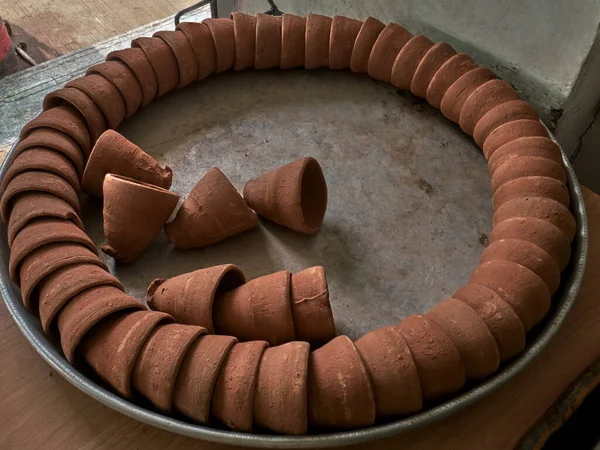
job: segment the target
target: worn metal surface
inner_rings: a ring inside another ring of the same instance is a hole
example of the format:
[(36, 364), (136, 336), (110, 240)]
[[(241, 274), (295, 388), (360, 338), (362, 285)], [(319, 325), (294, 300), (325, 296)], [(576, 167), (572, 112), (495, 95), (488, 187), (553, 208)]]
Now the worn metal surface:
[[(425, 311), (464, 284), (483, 250), (491, 224), (492, 211), (489, 178), (482, 153), (456, 125), (449, 123), (439, 112), (407, 94), (399, 94), (390, 86), (353, 73), (320, 70), (229, 73), (214, 77), (155, 101), (118, 130), (175, 171), (172, 189), (185, 196), (208, 169), (217, 165), (240, 190), (246, 181), (286, 162), (309, 155), (320, 160), (329, 186), (329, 204), (323, 227), (316, 236), (303, 236), (262, 220), (260, 227), (208, 248), (184, 252), (173, 249), (163, 232), (137, 262), (127, 266), (108, 262), (131, 294), (143, 299), (147, 284), (155, 277), (168, 277), (203, 267), (229, 262), (237, 264), (252, 278), (285, 268), (294, 272), (319, 263), (326, 268), (334, 314), (339, 332), (355, 338), (375, 328), (397, 322), (408, 315)], [(412, 417), (358, 431), (303, 437), (286, 437), (242, 434), (193, 425), (149, 411), (118, 398), (70, 366), (54, 343), (45, 338), (37, 321), (24, 311), (16, 289), (7, 280), (6, 265), (8, 258), (5, 233), (2, 226), (0, 285), (4, 299), (18, 324), (41, 355), (65, 377), (93, 397), (126, 414), (165, 429), (213, 441), (265, 447), (315, 447), (339, 445), (385, 437), (444, 417), (494, 390), (524, 367), (555, 333), (573, 301), (581, 280), (587, 243), (586, 221), (581, 195), (572, 171), (569, 166), (569, 184), (579, 228), (573, 251), (573, 261), (556, 296), (554, 308), (540, 328), (530, 334), (527, 351), (497, 375), (476, 387), (468, 386), (461, 395)], [(84, 201), (85, 227), (99, 247), (103, 242), (100, 202)]]

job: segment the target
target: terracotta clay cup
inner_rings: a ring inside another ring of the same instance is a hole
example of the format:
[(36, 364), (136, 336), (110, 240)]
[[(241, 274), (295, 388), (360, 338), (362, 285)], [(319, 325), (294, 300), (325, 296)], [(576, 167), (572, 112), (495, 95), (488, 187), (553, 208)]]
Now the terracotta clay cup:
[(390, 82), (396, 87), (403, 90), (409, 90), (414, 75), (421, 60), (433, 45), (433, 42), (423, 35), (419, 35), (413, 37), (401, 48), (396, 57), (392, 66)]
[(319, 230), (325, 214), (327, 205), (327, 185), (321, 168), (318, 162), (312, 157), (305, 157), (264, 174), (260, 178), (248, 181), (244, 188), (243, 195), (248, 205), (260, 215), (274, 222), (305, 234), (314, 234)]
[(131, 381), (134, 365), (139, 356), (143, 346), (153, 330), (160, 323), (170, 322), (174, 320), (167, 314), (142, 310), (113, 314), (100, 322), (90, 330), (82, 340), (80, 345), (81, 353), (88, 364), (97, 374), (123, 397), (128, 398), (132, 397)]
[(98, 140), (94, 146), (82, 178), (82, 189), (91, 196), (102, 197), (103, 193), (103, 186), (105, 175), (109, 173), (130, 178), (166, 189), (170, 188), (172, 181), (172, 169), (167, 166), (161, 167), (156, 160), (133, 143), (115, 131), (107, 130)]
[(93, 252), (83, 245), (72, 243), (57, 242), (45, 245), (32, 252), (24, 258), (20, 266), (20, 270), (21, 294), (24, 305), (31, 311), (37, 314), (38, 300), (38, 296), (36, 289), (41, 281), (46, 277), (55, 271), (65, 266), (82, 263), (95, 264), (107, 271), (107, 268), (104, 262)]
[(362, 26), (363, 22), (358, 20), (352, 19), (342, 16), (334, 16), (332, 23), (329, 47), (329, 67), (335, 70), (348, 69), (350, 65), (350, 61), (355, 40)]
[(151, 65), (157, 80), (157, 97), (160, 97), (172, 91), (177, 85), (179, 81), (179, 71), (177, 61), (175, 55), (169, 46), (161, 39), (157, 37), (140, 37), (133, 40), (131, 44), (131, 48), (141, 48), (146, 56)]
[(194, 187), (178, 211), (174, 220), (165, 226), (165, 230), (172, 243), (179, 249), (187, 249), (207, 246), (252, 228), (258, 224), (258, 220), (256, 216), (224, 174), (218, 168), (212, 168)]
[(336, 329), (329, 299), (329, 294), (325, 270), (322, 266), (316, 266), (304, 270), (291, 276), (291, 303), (296, 339), (309, 342), (316, 345), (324, 344), (336, 336)]
[(203, 20), (203, 23), (207, 25), (213, 40), (216, 53), (216, 58), (215, 73), (220, 73), (230, 69), (233, 67), (235, 60), (235, 42), (233, 22), (230, 18), (212, 18)]
[(179, 370), (187, 351), (193, 342), (201, 335), (206, 334), (207, 330), (201, 327), (174, 323), (161, 325), (155, 328), (144, 344), (135, 363), (132, 375), (132, 385), (135, 390), (149, 400), (155, 407), (164, 412), (171, 412), (173, 404), (173, 393)]
[(569, 207), (570, 201), (569, 192), (565, 184), (560, 181), (553, 178), (541, 176), (530, 176), (516, 179), (508, 182), (499, 187), (494, 194), (492, 200), (494, 208), (498, 209), (505, 203), (513, 199), (525, 196), (548, 198), (554, 200), (567, 208)]
[(181, 31), (161, 31), (154, 33), (153, 37), (158, 37), (164, 40), (174, 53), (176, 58), (179, 70), (179, 81), (176, 88), (180, 89), (188, 85), (197, 80), (198, 76), (198, 64), (196, 60), (195, 54), (185, 34)]
[(33, 220), (46, 217), (55, 218), (72, 221), (79, 229), (84, 230), (83, 223), (71, 205), (62, 199), (53, 195), (41, 192), (25, 192), (14, 197), (13, 204), (7, 227), (8, 241), (9, 247), (11, 246), (17, 233), (25, 226)]
[(315, 14), (308, 14), (306, 21), (305, 50), (305, 69), (313, 69), (323, 67), (328, 67), (329, 63), (329, 47), (330, 33), (332, 25), (332, 18), (326, 16)]
[(522, 137), (508, 143), (497, 149), (488, 161), (488, 167), (489, 171), (492, 176), (499, 167), (505, 162), (511, 159), (521, 157), (541, 157), (549, 159), (559, 164), (562, 164), (562, 154), (559, 146), (549, 138), (537, 136)]
[(373, 388), (376, 406), (377, 416), (386, 417), (410, 414), (419, 411), (422, 407), (422, 397), (420, 383), (417, 369), (405, 340), (397, 327), (389, 326), (369, 332), (356, 341), (355, 344), (363, 360), (370, 378)]
[(126, 294), (119, 288), (112, 286), (96, 286), (76, 295), (67, 303), (63, 306), (58, 315), (58, 326), (62, 349), (68, 361), (72, 363), (75, 356), (75, 350), (84, 336), (98, 323), (103, 319), (114, 313), (130, 309), (144, 309), (143, 304), (133, 297)]
[(217, 334), (233, 335), (241, 341), (258, 340), (264, 340), (273, 345), (277, 345), (295, 340), (294, 326), (290, 298), (290, 273), (286, 271), (279, 272), (256, 278), (237, 288), (224, 293), (216, 300), (213, 309), (213, 316), (214, 326)]
[(516, 179), (531, 176), (542, 176), (556, 179), (566, 185), (566, 173), (561, 164), (555, 162), (547, 158), (534, 156), (525, 156), (508, 159), (497, 168), (491, 178), (492, 192), (494, 192), (503, 184)]
[(127, 65), (135, 75), (142, 91), (142, 107), (148, 104), (156, 97), (158, 89), (158, 83), (153, 68), (143, 50), (139, 48), (128, 48), (111, 52), (106, 56), (106, 61), (119, 61)]
[(282, 22), (281, 18), (266, 14), (259, 13), (256, 17), (256, 31), (255, 54), (254, 69), (265, 69), (279, 67), (281, 60), (281, 48)]
[(465, 369), (459, 352), (452, 340), (428, 317), (421, 315), (413, 315), (401, 321), (398, 327), (408, 346), (418, 372), (423, 398), (428, 400), (444, 397), (461, 389), (465, 381)]
[(478, 146), (482, 147), (488, 135), (498, 127), (506, 123), (522, 119), (539, 120), (538, 114), (529, 103), (523, 100), (513, 100), (497, 105), (486, 113), (477, 123), (473, 132), (473, 137)]
[(282, 31), (281, 54), (280, 69), (289, 69), (297, 67), (304, 67), (305, 59), (305, 42), (306, 18), (290, 14), (283, 14), (282, 19)]
[(27, 225), (16, 235), (11, 249), (9, 261), (9, 273), (13, 281), (18, 285), (20, 285), (18, 274), (21, 262), (26, 257), (35, 250), (45, 245), (60, 242), (66, 242), (77, 243), (85, 246), (93, 252), (97, 254), (96, 247), (89, 237), (79, 228), (70, 221), (53, 218), (43, 218), (32, 222)]
[(478, 87), (486, 82), (496, 78), (495, 74), (486, 67), (476, 67), (460, 76), (446, 91), (440, 103), (440, 109), (443, 115), (455, 123), (459, 122), (461, 110), (465, 102), (471, 93)]
[(211, 415), (218, 421), (234, 431), (252, 432), (254, 404), (259, 367), (263, 353), (268, 346), (268, 342), (260, 341), (250, 341), (252, 342), (238, 343), (234, 344), (223, 363), (216, 380), (212, 394), (211, 405)]
[(256, 29), (257, 17), (238, 12), (232, 12), (231, 17), (233, 22), (235, 43), (235, 61), (233, 70), (238, 71), (254, 67), (255, 61), (255, 55)]
[(331, 429), (350, 429), (369, 426), (374, 423), (376, 416), (376, 410), (375, 399), (371, 382), (367, 371), (359, 353), (350, 339), (346, 336), (339, 336), (310, 354), (308, 369), (308, 422), (311, 427)]
[(367, 71), (370, 76), (375, 79), (386, 82), (390, 82), (393, 64), (402, 47), (414, 36), (401, 26), (394, 23), (389, 23), (379, 34), (370, 54), (368, 62)]
[(177, 25), (176, 29), (182, 31), (186, 36), (194, 52), (198, 66), (198, 80), (201, 80), (214, 73), (216, 69), (216, 50), (214, 42), (208, 26), (204, 23), (188, 22), (182, 22)]
[(482, 148), (486, 159), (489, 160), (497, 149), (510, 142), (523, 137), (534, 136), (549, 137), (548, 132), (544, 125), (538, 120), (524, 119), (520, 119), (505, 123), (492, 130), (484, 141)]
[(310, 345), (306, 342), (291, 342), (275, 347), (267, 348), (263, 354), (259, 368), (256, 392), (254, 399), (254, 423), (263, 428), (280, 434), (297, 435), (307, 434), (307, 387), (308, 363), (310, 352)]
[(102, 247), (103, 252), (122, 262), (130, 263), (136, 260), (155, 238), (175, 208), (179, 199), (179, 195), (156, 186), (118, 175), (108, 174), (105, 179), (103, 188), (104, 198), (103, 214), (104, 224), (104, 232), (108, 244)]
[(443, 63), (435, 73), (430, 82), (426, 92), (426, 98), (429, 104), (440, 109), (441, 102), (447, 91), (453, 83), (466, 73), (478, 67), (477, 64), (472, 60), (470, 56), (464, 53), (460, 53), (453, 56)]
[(176, 410), (192, 419), (197, 423), (205, 424), (209, 421), (211, 402), (216, 381), (220, 371), (231, 348), (238, 341), (234, 337), (228, 336), (206, 335), (200, 337), (194, 341), (187, 351), (178, 373), (173, 394), (173, 403)]
[(443, 42), (440, 42), (433, 45), (424, 56), (419, 63), (412, 79), (410, 89), (413, 94), (424, 99), (431, 81), (438, 70), (443, 64), (456, 54), (455, 50), (448, 44)]
[(167, 280), (161, 279), (155, 279), (150, 285), (147, 291), (147, 304), (151, 309), (168, 313), (179, 323), (201, 326), (207, 328), (210, 333), (214, 333), (213, 318), (213, 303), (215, 298), (226, 292), (243, 285), (246, 281), (243, 273), (236, 265), (226, 264), (198, 270), (171, 278)]
[(121, 283), (112, 275), (96, 263), (87, 263), (83, 264), (76, 264), (63, 267), (55, 271), (42, 280), (39, 285), (39, 315), (43, 330), (46, 334), (50, 334), (54, 319), (59, 311), (66, 303), (79, 294), (91, 288), (102, 285), (115, 287), (119, 289), (123, 290)]
[(354, 42), (350, 62), (350, 71), (357, 73), (366, 73), (368, 69), (368, 62), (373, 47), (379, 35), (385, 27), (383, 23), (372, 17), (368, 17), (363, 23)]

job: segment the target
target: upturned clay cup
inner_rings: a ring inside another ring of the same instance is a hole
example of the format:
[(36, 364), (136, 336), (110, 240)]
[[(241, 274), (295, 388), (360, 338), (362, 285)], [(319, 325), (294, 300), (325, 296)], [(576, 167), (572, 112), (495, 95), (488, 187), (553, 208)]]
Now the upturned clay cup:
[(160, 97), (172, 91), (177, 85), (179, 81), (179, 69), (176, 57), (172, 50), (163, 40), (158, 37), (138, 37), (132, 41), (131, 48), (141, 48), (151, 65), (157, 81), (157, 97)]

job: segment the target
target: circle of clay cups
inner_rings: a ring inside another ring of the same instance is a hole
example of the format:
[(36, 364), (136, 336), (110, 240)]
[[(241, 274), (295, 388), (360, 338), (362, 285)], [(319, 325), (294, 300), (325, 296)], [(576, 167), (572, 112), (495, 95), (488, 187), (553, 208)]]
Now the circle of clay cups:
[(120, 261), (128, 263), (135, 261), (151, 243), (157, 235), (175, 208), (179, 199), (179, 195), (162, 188), (119, 175), (107, 174), (104, 183), (104, 203), (103, 210), (104, 228), (107, 244), (102, 247), (102, 251)]
[(321, 168), (318, 162), (312, 157), (307, 157), (298, 160), (266, 173), (259, 178), (248, 182), (243, 191), (244, 198), (250, 207), (260, 215), (274, 222), (303, 234), (315, 234), (321, 226), (326, 211), (327, 203), (327, 185)]

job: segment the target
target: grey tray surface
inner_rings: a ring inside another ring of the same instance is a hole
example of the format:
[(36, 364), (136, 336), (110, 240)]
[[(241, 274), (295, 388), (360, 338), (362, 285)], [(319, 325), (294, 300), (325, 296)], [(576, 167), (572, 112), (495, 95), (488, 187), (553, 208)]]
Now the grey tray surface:
[[(326, 267), (332, 305), (339, 333), (356, 338), (373, 329), (399, 322), (403, 317), (425, 311), (463, 285), (478, 262), (492, 227), (491, 191), (485, 158), (469, 137), (426, 103), (366, 76), (349, 73), (319, 70), (228, 73), (210, 78), (153, 102), (120, 127), (120, 132), (174, 170), (173, 190), (185, 196), (208, 169), (217, 165), (240, 191), (246, 181), (272, 168), (304, 156), (314, 156), (323, 166), (329, 189), (329, 204), (323, 227), (315, 236), (303, 236), (263, 220), (260, 227), (207, 248), (183, 252), (172, 248), (163, 232), (141, 258), (132, 265), (117, 264), (107, 258), (111, 271), (119, 277), (129, 293), (143, 300), (148, 282), (220, 263), (236, 263), (251, 278), (284, 269), (294, 272), (317, 264)], [(58, 347), (42, 333), (38, 320), (24, 310), (17, 287), (10, 283), (7, 272), (8, 250), (4, 225), (2, 230), (0, 282), (3, 297), (18, 326), (43, 358), (74, 385), (103, 403), (133, 418), (178, 433), (215, 442), (261, 447), (321, 447), (355, 443), (386, 437), (442, 418), (484, 397), (515, 375), (537, 355), (557, 330), (574, 300), (582, 279), (587, 247), (587, 226), (581, 193), (571, 167), (565, 158), (573, 209), (578, 225), (571, 263), (554, 298), (552, 310), (543, 323), (528, 335), (527, 351), (480, 385), (466, 387), (462, 393), (417, 415), (355, 431), (297, 437), (237, 433), (183, 422), (125, 401), (67, 363)], [(85, 198), (82, 211), (86, 229), (99, 247), (103, 243), (101, 202)], [(0, 177), (8, 170), (5, 161)]]

